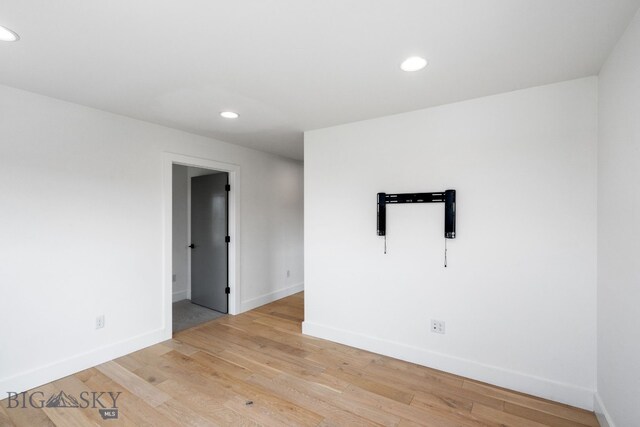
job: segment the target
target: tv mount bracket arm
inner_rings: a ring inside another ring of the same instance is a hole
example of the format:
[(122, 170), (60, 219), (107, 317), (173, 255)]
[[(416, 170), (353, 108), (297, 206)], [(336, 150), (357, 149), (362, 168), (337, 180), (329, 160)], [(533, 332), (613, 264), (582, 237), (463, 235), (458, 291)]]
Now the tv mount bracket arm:
[(447, 266), (446, 257), (446, 239), (454, 239), (456, 236), (456, 190), (447, 190), (443, 192), (423, 193), (411, 193), (395, 194), (377, 193), (377, 235), (385, 237), (385, 255), (386, 253), (386, 204), (417, 203), (445, 203), (445, 222), (444, 226), (445, 248), (445, 267)]

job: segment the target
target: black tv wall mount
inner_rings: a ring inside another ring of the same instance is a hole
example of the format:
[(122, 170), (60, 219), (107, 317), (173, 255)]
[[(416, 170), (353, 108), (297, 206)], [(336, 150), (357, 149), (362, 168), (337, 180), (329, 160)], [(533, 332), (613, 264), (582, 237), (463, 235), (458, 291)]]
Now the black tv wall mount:
[(446, 239), (454, 239), (456, 236), (456, 191), (450, 189), (443, 192), (421, 193), (409, 193), (397, 194), (377, 193), (377, 235), (385, 237), (385, 255), (386, 253), (386, 204), (392, 204), (417, 203), (444, 203), (445, 207), (444, 235), (445, 239), (445, 267), (447, 266), (446, 257)]

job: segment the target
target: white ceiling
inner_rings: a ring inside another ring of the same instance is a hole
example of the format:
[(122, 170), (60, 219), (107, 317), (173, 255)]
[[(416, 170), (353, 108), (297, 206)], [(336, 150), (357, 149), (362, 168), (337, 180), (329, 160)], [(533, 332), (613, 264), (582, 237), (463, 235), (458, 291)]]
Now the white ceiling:
[[(197, 0), (0, 0), (0, 24), (20, 33), (19, 43), (0, 43), (0, 83), (277, 154), (299, 159), (303, 157), (302, 138), (303, 131), (595, 74), (639, 6), (639, 0)], [(411, 55), (422, 55), (431, 62), (425, 70), (411, 74), (400, 71), (399, 62)], [(218, 112), (229, 109), (240, 113), (240, 119), (233, 121), (220, 118)]]

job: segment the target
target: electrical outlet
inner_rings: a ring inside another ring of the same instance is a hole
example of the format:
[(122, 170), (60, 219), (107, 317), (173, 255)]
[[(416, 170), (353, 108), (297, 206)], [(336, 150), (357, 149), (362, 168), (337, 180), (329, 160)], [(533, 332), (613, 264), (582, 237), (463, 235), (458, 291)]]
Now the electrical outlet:
[(105, 316), (103, 315), (98, 315), (100, 316), (96, 317), (96, 329), (99, 329), (104, 328), (105, 324)]
[(286, 275), (287, 278), (291, 277), (290, 276), (290, 270), (287, 270)]
[(444, 334), (445, 334), (445, 323), (444, 321), (434, 320), (432, 318), (431, 323), (431, 332), (435, 333)]

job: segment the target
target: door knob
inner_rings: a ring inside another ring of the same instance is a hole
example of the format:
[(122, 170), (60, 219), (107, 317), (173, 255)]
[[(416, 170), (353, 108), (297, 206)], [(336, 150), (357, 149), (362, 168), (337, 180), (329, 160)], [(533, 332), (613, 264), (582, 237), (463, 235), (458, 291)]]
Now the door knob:
[(192, 248), (191, 249), (195, 248), (195, 246), (193, 243), (189, 245), (188, 248)]

